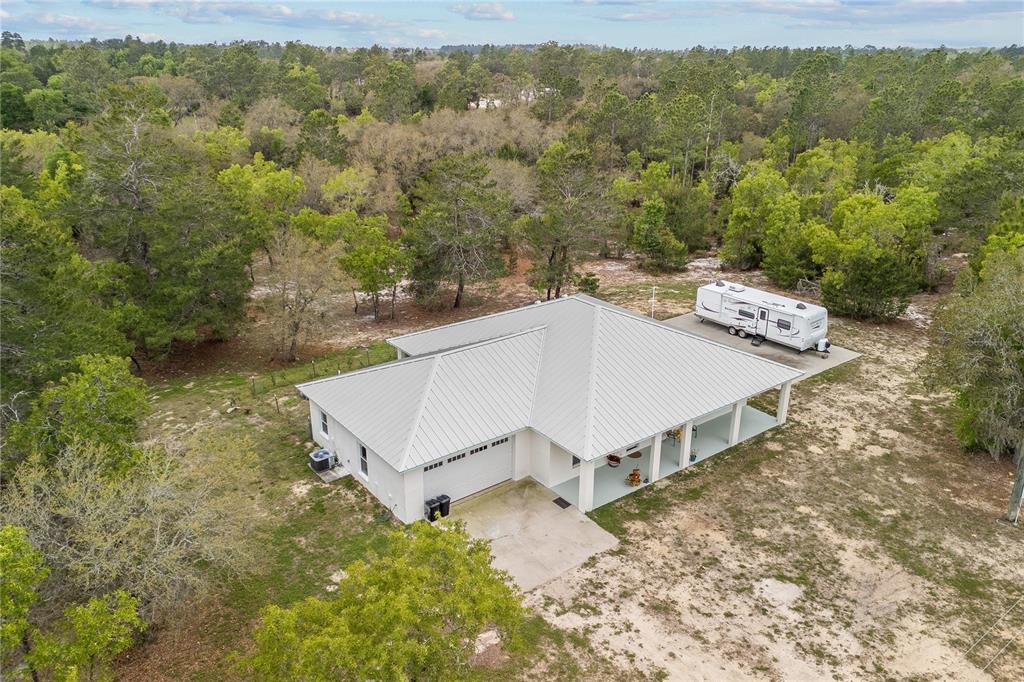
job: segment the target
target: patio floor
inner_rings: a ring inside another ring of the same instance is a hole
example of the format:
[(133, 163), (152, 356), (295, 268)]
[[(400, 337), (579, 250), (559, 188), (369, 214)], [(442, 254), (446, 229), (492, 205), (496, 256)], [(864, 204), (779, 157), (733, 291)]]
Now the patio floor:
[[(640, 449), (640, 459), (625, 457), (619, 467), (613, 468), (606, 465), (598, 466), (595, 471), (594, 508), (602, 506), (649, 484), (650, 445)], [(698, 463), (728, 448), (728, 436), (731, 414), (725, 414), (698, 425), (693, 437), (693, 447), (698, 454), (697, 460), (687, 466)], [(744, 406), (741, 414), (739, 443), (768, 430), (777, 425), (775, 417), (764, 413), (749, 406)], [(680, 470), (679, 455), (681, 443), (666, 438), (662, 444), (660, 467), (660, 477), (663, 478)], [(579, 490), (578, 476), (550, 488), (557, 494), (574, 505), (578, 504)], [(641, 486), (633, 487), (626, 484), (626, 477), (634, 467), (639, 467), (644, 480)]]

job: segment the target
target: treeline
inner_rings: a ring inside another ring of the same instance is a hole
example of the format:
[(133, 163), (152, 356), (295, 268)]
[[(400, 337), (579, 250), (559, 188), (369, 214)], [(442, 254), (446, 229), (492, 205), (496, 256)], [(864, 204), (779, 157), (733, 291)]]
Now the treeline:
[[(6, 519), (26, 531), (10, 537), (42, 552), (24, 571), (44, 595), (45, 615), (25, 620), (15, 634), (58, 644), (25, 650), (23, 659), (59, 672), (74, 662), (46, 659), (45, 651), (72, 651), (70, 625), (45, 630), (66, 609), (90, 608), (126, 633), (138, 627), (127, 611), (154, 618), (167, 594), (182, 598), (201, 589), (200, 567), (236, 567), (241, 552), (229, 541), (238, 515), (219, 512), (217, 479), (188, 465), (182, 447), (217, 451), (218, 445), (138, 446), (146, 401), (129, 370), (180, 345), (233, 336), (253, 304), (274, 330), (275, 351), (294, 360), (302, 340), (348, 292), (377, 316), (394, 315), (397, 292), (406, 287), (421, 305), (462, 305), (468, 287), (492, 281), (525, 261), (530, 283), (547, 298), (600, 286), (579, 264), (594, 257), (634, 254), (645, 269), (684, 269), (692, 253), (718, 249), (729, 268), (762, 268), (780, 287), (813, 286), (835, 313), (876, 320), (890, 320), (905, 311), (910, 295), (944, 281), (943, 256), (963, 251), (972, 261), (965, 297), (1012, 289), (1024, 240), (1024, 58), (1018, 48), (974, 52), (781, 48), (663, 52), (541, 45), (531, 49), (486, 47), (470, 52), (319, 49), (298, 43), (183, 46), (128, 39), (80, 44), (32, 44), (6, 33), (0, 51), (3, 300), (2, 387)], [(973, 443), (1003, 452), (1019, 441), (1013, 419), (960, 386)], [(140, 508), (136, 539), (179, 528), (177, 553), (161, 554), (158, 544), (125, 543), (112, 550), (99, 541)], [(1001, 345), (991, 352), (1004, 361), (989, 383), (1001, 386), (1014, 365)], [(164, 576), (154, 589), (133, 566)], [(70, 500), (60, 497), (73, 488), (90, 492)], [(208, 533), (189, 533), (199, 518)], [(84, 499), (106, 511), (91, 515)]]

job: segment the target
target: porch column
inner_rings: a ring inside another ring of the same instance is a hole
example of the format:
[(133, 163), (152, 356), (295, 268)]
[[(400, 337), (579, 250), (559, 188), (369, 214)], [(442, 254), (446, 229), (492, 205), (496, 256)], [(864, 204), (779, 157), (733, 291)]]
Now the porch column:
[(396, 349), (397, 353), (397, 359), (403, 359), (408, 356), (407, 355), (404, 351), (400, 349)]
[(692, 450), (693, 429), (694, 425), (693, 420), (686, 422), (683, 426), (683, 436), (680, 451), (680, 460), (679, 465), (680, 469), (684, 468), (690, 464), (689, 458)]
[(739, 441), (740, 429), (740, 422), (742, 409), (745, 403), (745, 400), (741, 400), (732, 405), (730, 428), (728, 440), (728, 445), (731, 446), (735, 444)]
[(592, 510), (594, 505), (594, 496), (595, 462), (592, 460), (585, 460), (580, 463), (579, 476), (579, 485), (578, 502), (577, 507), (583, 512), (587, 512)]
[(780, 426), (785, 423), (787, 418), (790, 398), (792, 381), (786, 382), (781, 385), (777, 410), (777, 422)]
[(513, 480), (519, 481), (529, 475), (531, 470), (531, 433), (525, 429), (516, 433), (512, 436), (513, 440), (512, 446), (513, 450)]
[(659, 433), (651, 438), (650, 463), (649, 480), (652, 484), (660, 478), (660, 466), (662, 443), (662, 433)]

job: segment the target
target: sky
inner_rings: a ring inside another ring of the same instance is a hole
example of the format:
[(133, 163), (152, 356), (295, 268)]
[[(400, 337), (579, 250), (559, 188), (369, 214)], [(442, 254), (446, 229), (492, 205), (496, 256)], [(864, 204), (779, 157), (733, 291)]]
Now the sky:
[(931, 47), (941, 45), (957, 48), (1024, 44), (1024, 0), (556, 0), (521, 2), (406, 2), (382, 0), (378, 2), (332, 2), (305, 0), (0, 0), (0, 26), (28, 38), (80, 39), (122, 37), (129, 34), (147, 39), (194, 43), (242, 40), (298, 41), (323, 46), (355, 47), (372, 45), (422, 47), (463, 44), (531, 44), (549, 41), (643, 48), (683, 49), (699, 45), (715, 47), (782, 45), (801, 47), (827, 45)]

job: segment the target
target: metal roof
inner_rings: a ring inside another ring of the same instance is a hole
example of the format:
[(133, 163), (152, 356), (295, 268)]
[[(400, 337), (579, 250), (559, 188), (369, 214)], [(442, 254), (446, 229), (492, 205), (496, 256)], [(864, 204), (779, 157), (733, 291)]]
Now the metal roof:
[(576, 456), (590, 460), (797, 378), (801, 371), (704, 339), (585, 295), (577, 295), (390, 339), (391, 343), (413, 357), (372, 368), (300, 385), (300, 390), (400, 472), (525, 428), (533, 428)]

